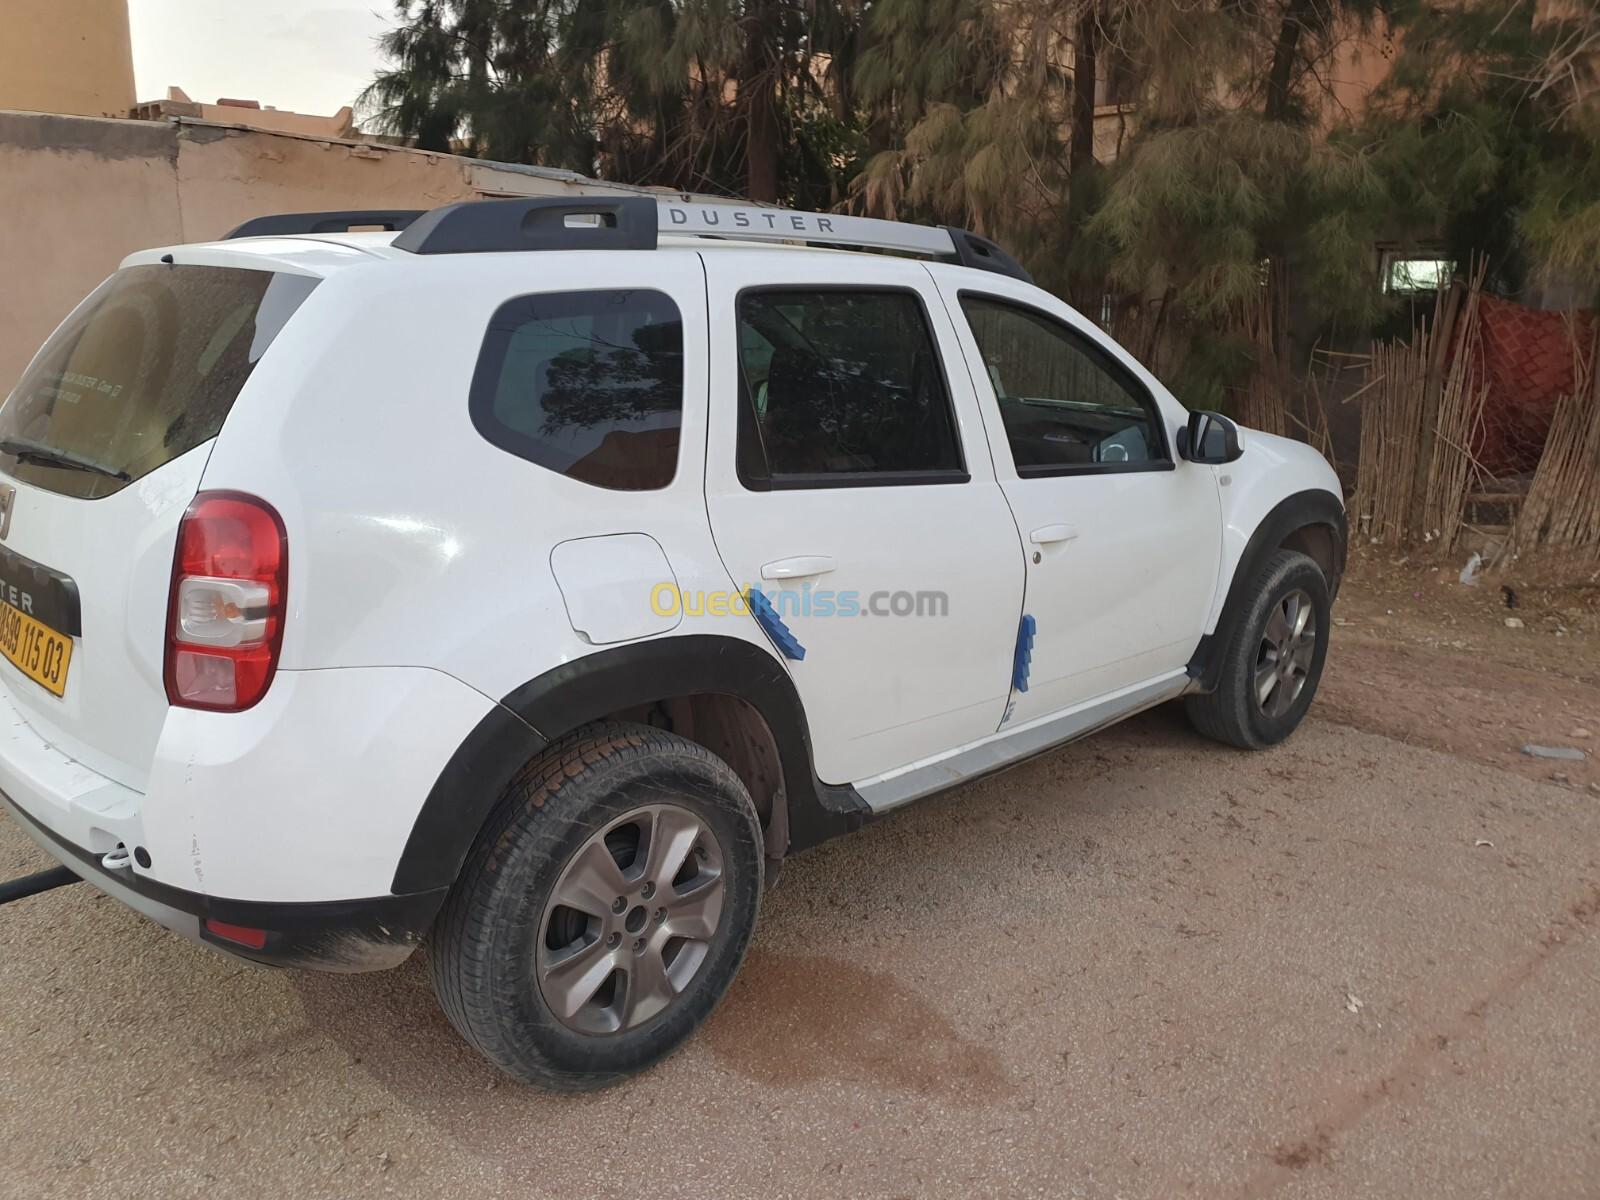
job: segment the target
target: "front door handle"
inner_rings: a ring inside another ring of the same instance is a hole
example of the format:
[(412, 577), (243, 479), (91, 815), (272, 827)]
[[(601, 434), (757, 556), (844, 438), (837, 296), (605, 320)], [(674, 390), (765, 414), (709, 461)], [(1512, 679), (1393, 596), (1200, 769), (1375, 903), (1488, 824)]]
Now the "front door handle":
[(830, 556), (798, 556), (777, 560), (764, 564), (761, 568), (761, 577), (765, 580), (792, 580), (822, 575), (832, 572), (836, 567), (836, 561)]
[(1067, 524), (1052, 524), (1033, 530), (1029, 537), (1033, 544), (1039, 545), (1072, 541), (1078, 537), (1077, 527)]

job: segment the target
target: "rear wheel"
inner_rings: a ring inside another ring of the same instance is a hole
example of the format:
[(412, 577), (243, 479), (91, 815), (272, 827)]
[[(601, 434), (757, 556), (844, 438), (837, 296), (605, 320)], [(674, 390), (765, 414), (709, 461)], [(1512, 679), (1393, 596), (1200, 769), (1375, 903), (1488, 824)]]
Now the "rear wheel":
[(441, 1006), (460, 1033), (496, 1065), (519, 1079), (554, 1090), (573, 1091), (600, 1087), (645, 1069), (681, 1045), (724, 995), (749, 945), (762, 889), (763, 856), (759, 826), (746, 789), (725, 763), (695, 743), (651, 727), (613, 724), (591, 727), (549, 747), (514, 783), (476, 844), (434, 930), (429, 959)]
[(1284, 740), (1300, 724), (1315, 695), (1326, 655), (1330, 604), (1326, 580), (1317, 564), (1305, 554), (1280, 550), (1263, 566), (1247, 596), (1247, 608), (1239, 616), (1223, 655), (1217, 690), (1185, 699), (1189, 720), (1204, 736), (1245, 749), (1262, 749)]

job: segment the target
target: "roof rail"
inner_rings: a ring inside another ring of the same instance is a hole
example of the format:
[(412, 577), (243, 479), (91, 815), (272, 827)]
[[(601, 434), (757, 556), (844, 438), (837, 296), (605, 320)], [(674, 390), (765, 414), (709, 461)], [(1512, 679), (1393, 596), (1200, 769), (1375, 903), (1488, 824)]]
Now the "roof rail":
[(248, 220), (225, 235), (223, 240), (260, 236), (285, 236), (323, 233), (346, 232), (353, 228), (374, 227), (386, 230), (402, 230), (424, 215), (427, 210), (352, 210), (268, 215)]
[(1000, 247), (977, 234), (953, 227), (933, 227), (848, 215), (803, 212), (762, 206), (696, 202), (669, 196), (636, 196), (543, 197), (463, 202), (435, 209), (412, 221), (394, 241), (393, 246), (419, 254), (435, 254), (572, 249), (636, 250), (655, 249), (661, 233), (726, 240), (792, 242), (899, 251), (926, 255), (1032, 282), (1028, 272)]
[(572, 249), (653, 250), (657, 244), (657, 203), (648, 196), (609, 197), (588, 196), (468, 201), (432, 209), (406, 228), (392, 243), (394, 247), (420, 254), (441, 254)]

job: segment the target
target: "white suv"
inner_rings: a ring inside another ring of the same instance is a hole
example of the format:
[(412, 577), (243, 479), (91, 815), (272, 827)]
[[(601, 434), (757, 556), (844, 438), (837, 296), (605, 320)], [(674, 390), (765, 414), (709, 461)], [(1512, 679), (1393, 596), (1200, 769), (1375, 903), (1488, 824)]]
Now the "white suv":
[(1240, 747), (1265, 748), (1295, 729), (1317, 688), (1347, 533), (1336, 474), (1309, 447), (1191, 412), (1091, 322), (1035, 285), (999, 248), (963, 230), (631, 196), (489, 201), (418, 212), (263, 217), (222, 241), (135, 253), (47, 341), (0, 412), (0, 793), (17, 823), (74, 872), (170, 928), (252, 961), (341, 970), (393, 967), (425, 939), (442, 1007), (467, 1040), (510, 1074), (557, 1089), (592, 1087), (643, 1069), (676, 1047), (712, 1011), (747, 950), (765, 881), (781, 859), (904, 803), (1008, 765), (1178, 696), (1202, 733)]

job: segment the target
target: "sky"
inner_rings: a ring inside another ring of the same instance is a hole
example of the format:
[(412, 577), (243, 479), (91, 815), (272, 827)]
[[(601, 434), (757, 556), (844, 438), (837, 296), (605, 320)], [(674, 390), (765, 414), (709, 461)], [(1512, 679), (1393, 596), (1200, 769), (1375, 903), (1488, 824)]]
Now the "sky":
[(220, 97), (254, 99), (266, 106), (328, 116), (353, 101), (382, 63), (374, 41), (391, 23), (391, 0), (128, 0), (137, 95), (140, 101), (163, 99), (169, 86), (181, 87), (194, 101), (212, 103)]

